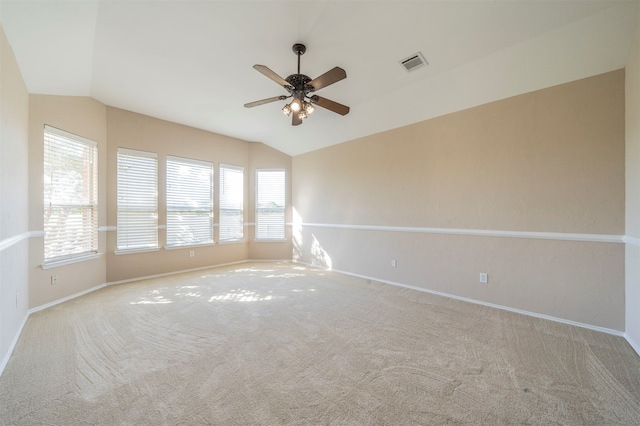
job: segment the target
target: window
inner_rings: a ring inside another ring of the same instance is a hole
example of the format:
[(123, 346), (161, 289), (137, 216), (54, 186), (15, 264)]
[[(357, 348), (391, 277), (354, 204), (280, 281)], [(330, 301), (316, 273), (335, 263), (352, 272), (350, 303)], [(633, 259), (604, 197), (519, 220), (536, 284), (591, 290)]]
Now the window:
[(243, 191), (244, 185), (243, 168), (225, 165), (220, 164), (220, 207), (219, 230), (219, 241), (237, 241), (243, 239), (244, 220), (243, 211)]
[(135, 250), (156, 249), (158, 245), (157, 178), (157, 157), (156, 153), (151, 153), (120, 148), (118, 152), (117, 165), (117, 250)]
[(167, 214), (167, 247), (213, 243), (213, 164), (208, 162), (167, 156), (166, 180)]
[(97, 184), (97, 143), (45, 125), (44, 134), (44, 255), (45, 263), (65, 260), (97, 253), (98, 245)]
[(257, 170), (256, 175), (256, 240), (285, 240), (285, 170)]

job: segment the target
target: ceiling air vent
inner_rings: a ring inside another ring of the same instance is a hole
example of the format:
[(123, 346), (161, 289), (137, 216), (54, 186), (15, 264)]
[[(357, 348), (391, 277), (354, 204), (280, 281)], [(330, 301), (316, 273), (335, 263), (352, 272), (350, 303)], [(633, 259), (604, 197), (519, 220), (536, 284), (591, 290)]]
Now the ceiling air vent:
[(400, 61), (401, 65), (404, 67), (407, 72), (413, 71), (423, 66), (428, 64), (420, 52), (412, 55), (407, 58)]

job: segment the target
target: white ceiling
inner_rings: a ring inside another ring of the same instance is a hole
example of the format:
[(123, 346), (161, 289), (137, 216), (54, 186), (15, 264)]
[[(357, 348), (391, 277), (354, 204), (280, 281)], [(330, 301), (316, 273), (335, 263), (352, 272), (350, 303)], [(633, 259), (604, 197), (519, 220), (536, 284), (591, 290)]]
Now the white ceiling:
[[(250, 141), (263, 142), (291, 156), (492, 101), (624, 67), (638, 16), (639, 1), (580, 1), (482, 1), (230, 1), (0, 0), (0, 19), (30, 93), (92, 97), (108, 105)], [(301, 72), (313, 78), (338, 65), (347, 71), (347, 79), (318, 91), (319, 95), (352, 107), (345, 117), (320, 108), (297, 128), (281, 112), (284, 100), (246, 110), (242, 104), (287, 93), (282, 88), (252, 68), (254, 64), (264, 64), (283, 77), (296, 72), (297, 60), (290, 47), (298, 41), (308, 46), (301, 60)], [(430, 64), (409, 74), (398, 61), (420, 51)]]

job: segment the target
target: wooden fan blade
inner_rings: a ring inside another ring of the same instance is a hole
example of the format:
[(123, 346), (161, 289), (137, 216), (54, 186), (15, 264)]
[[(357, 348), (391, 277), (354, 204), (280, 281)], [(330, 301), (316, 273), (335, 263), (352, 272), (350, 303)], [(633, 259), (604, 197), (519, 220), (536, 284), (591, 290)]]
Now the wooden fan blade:
[(349, 113), (350, 109), (349, 107), (328, 99), (324, 98), (315, 95), (310, 98), (311, 102), (319, 106), (339, 114), (344, 116)]
[(257, 64), (252, 67), (261, 73), (277, 83), (278, 84), (286, 88), (289, 87), (293, 88), (292, 87), (289, 83), (274, 72), (267, 67), (263, 65), (259, 65)]
[(244, 104), (245, 109), (246, 108), (250, 108), (261, 105), (273, 102), (280, 100), (284, 100), (288, 98), (287, 96), (281, 95), (282, 96), (278, 96), (261, 100), (256, 101)]
[(302, 119), (299, 118), (298, 113), (294, 112), (292, 114), (292, 126), (296, 126), (301, 124), (302, 123)]
[(310, 81), (307, 85), (312, 86), (315, 92), (316, 91), (324, 87), (326, 87), (347, 77), (345, 70), (339, 67), (335, 67), (318, 77)]

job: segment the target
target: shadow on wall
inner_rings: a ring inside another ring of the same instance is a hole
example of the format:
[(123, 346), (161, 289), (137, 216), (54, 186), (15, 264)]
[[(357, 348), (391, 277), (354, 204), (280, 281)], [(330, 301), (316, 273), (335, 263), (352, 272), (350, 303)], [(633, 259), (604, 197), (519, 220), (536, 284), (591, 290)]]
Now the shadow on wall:
[[(305, 247), (303, 239), (302, 226), (303, 220), (297, 211), (294, 206), (293, 211), (292, 239), (293, 244), (293, 261), (297, 262), (308, 263), (313, 266), (325, 269), (332, 270), (332, 260), (328, 253), (322, 246), (313, 233), (311, 235), (311, 243), (309, 247)], [(309, 256), (305, 256), (305, 249), (309, 250)]]

